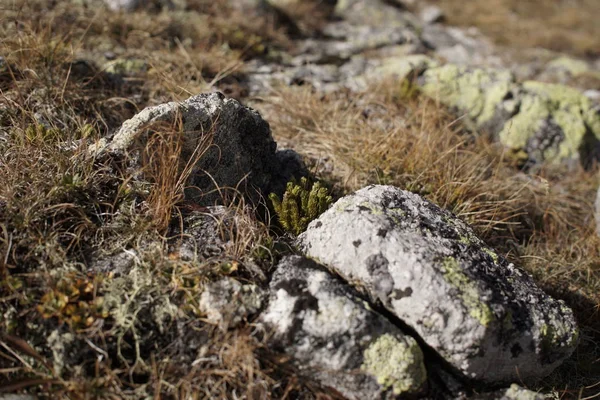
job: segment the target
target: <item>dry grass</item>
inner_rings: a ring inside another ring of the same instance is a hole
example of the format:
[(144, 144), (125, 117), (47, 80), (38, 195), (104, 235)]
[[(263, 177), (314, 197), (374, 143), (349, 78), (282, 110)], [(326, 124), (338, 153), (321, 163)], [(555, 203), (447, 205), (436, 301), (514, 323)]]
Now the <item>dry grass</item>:
[[(20, 390), (38, 394), (41, 398), (84, 398), (135, 399), (149, 396), (168, 399), (209, 398), (329, 398), (287, 369), (251, 333), (250, 323), (226, 332), (207, 323), (195, 305), (207, 282), (227, 274), (261, 284), (266, 270), (272, 266), (277, 243), (240, 196), (228, 203), (228, 211), (218, 221), (220, 236), (230, 243), (223, 255), (185, 262), (165, 249), (177, 239), (163, 237), (189, 212), (206, 211), (182, 200), (190, 164), (174, 163), (181, 151), (180, 124), (154, 126), (141, 171), (128, 170), (126, 160), (91, 157), (86, 150), (90, 143), (113, 132), (120, 123), (145, 106), (185, 97), (216, 86), (227, 94), (244, 97), (244, 62), (255, 57), (269, 57), (293, 45), (278, 21), (267, 19), (249, 20), (245, 15), (208, 0), (189, 1), (189, 10), (172, 13), (137, 12), (132, 14), (111, 13), (103, 8), (37, 0), (0, 1), (0, 51), (6, 62), (0, 69), (0, 316), (0, 390)], [(592, 228), (592, 203), (597, 184), (595, 172), (543, 168), (534, 175), (520, 174), (512, 157), (484, 137), (474, 138), (462, 130), (460, 123), (430, 100), (408, 97), (390, 81), (364, 95), (317, 95), (303, 88), (287, 88), (255, 104), (264, 112), (278, 140), (318, 159), (314, 171), (333, 184), (338, 195), (370, 183), (389, 183), (418, 192), (470, 222), (487, 241), (532, 272), (545, 289), (567, 301), (576, 311), (583, 330), (578, 354), (544, 384), (574, 396), (590, 394), (599, 369), (600, 243)], [(135, 253), (135, 261), (127, 274), (91, 269), (96, 258)], [(105, 72), (106, 51), (119, 58), (141, 60), (148, 68), (119, 77)], [(323, 19), (302, 19), (308, 15), (303, 7), (287, 11), (302, 32), (318, 30)], [(333, 173), (325, 172), (327, 162), (335, 166)], [(202, 155), (202, 146), (191, 159)]]
[(433, 101), (421, 97), (407, 98), (399, 83), (386, 82), (360, 95), (319, 95), (306, 88), (283, 88), (271, 97), (259, 99), (254, 103), (270, 122), (276, 139), (312, 157), (315, 172), (326, 180), (336, 182), (335, 191), (340, 195), (370, 183), (390, 184), (419, 193), (469, 222), (488, 243), (533, 274), (545, 290), (566, 301), (575, 310), (582, 329), (582, 342), (576, 355), (544, 383), (544, 387), (557, 389), (569, 397), (585, 396), (594, 393), (594, 388), (584, 388), (597, 382), (600, 371), (600, 295), (600, 242), (593, 227), (593, 203), (597, 186), (596, 172), (545, 166), (534, 174), (527, 175), (519, 171), (518, 161), (484, 136), (475, 137), (462, 131), (459, 122)]
[[(230, 94), (244, 95), (240, 84), (244, 61), (290, 44), (269, 20), (249, 21), (244, 15), (203, 0), (190, 1), (190, 9), (176, 13), (112, 13), (100, 7), (82, 7), (68, 2), (24, 1), (0, 1), (0, 53), (5, 57), (0, 72), (0, 315), (0, 393), (21, 391), (52, 399), (227, 398), (259, 399), (301, 394), (308, 399), (316, 392), (297, 382), (292, 370), (284, 373), (264, 364), (269, 359), (247, 324), (227, 332), (207, 323), (195, 304), (208, 281), (230, 274), (240, 279), (261, 282), (273, 262), (267, 228), (239, 196), (228, 203), (228, 213), (218, 222), (220, 235), (230, 244), (219, 257), (184, 261), (166, 251), (176, 238), (163, 237), (188, 213), (198, 211), (184, 201), (183, 194), (191, 166), (209, 143), (202, 143), (187, 163), (178, 161), (181, 150), (181, 124), (154, 125), (140, 170), (132, 172), (127, 161), (108, 156), (92, 157), (87, 151), (89, 144), (114, 131), (119, 124), (147, 105), (183, 98), (215, 86)], [(142, 60), (148, 67), (130, 75), (116, 76), (104, 71), (107, 50), (120, 58)], [(126, 273), (98, 268), (95, 261), (130, 253), (136, 257)]]
[(594, 0), (502, 0), (480, 1), (444, 0), (432, 0), (441, 7), (447, 15), (448, 23), (453, 25), (476, 26), (498, 43), (515, 48), (541, 47), (556, 51), (583, 57), (598, 57), (600, 53), (600, 26), (597, 20), (598, 1)]

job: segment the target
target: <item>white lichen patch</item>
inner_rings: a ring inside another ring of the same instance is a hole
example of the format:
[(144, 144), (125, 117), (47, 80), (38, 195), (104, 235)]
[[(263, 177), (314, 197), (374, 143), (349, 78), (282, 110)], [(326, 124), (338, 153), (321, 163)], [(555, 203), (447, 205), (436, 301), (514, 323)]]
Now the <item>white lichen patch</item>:
[(423, 362), (423, 355), (421, 350), (415, 340), (407, 337), (402, 341), (390, 334), (384, 334), (374, 341), (364, 352), (364, 360), (361, 369), (375, 377), (378, 383), (386, 389), (392, 389), (393, 393), (397, 395), (404, 393), (417, 391), (421, 388), (426, 379), (426, 371)]

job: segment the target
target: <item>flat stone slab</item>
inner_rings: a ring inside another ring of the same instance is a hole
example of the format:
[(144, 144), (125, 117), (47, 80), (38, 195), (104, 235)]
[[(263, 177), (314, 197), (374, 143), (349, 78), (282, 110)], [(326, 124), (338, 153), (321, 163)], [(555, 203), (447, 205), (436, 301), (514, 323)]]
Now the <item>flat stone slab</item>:
[(371, 309), (352, 288), (309, 259), (298, 256), (289, 256), (280, 262), (270, 284), (270, 296), (268, 308), (261, 314), (259, 321), (265, 326), (270, 346), (291, 356), (292, 362), (299, 372), (325, 386), (335, 389), (349, 399), (393, 399), (399, 395), (418, 394), (422, 392), (427, 376), (420, 347), (412, 337), (406, 335), (397, 327)]
[(413, 193), (390, 186), (372, 185), (341, 199), (311, 224), (297, 240), (306, 254), (334, 270), (351, 283), (362, 290), (415, 330), (425, 342), (467, 377), (493, 383), (536, 380), (547, 375), (572, 353), (577, 343), (577, 328), (572, 312), (564, 303), (547, 295), (535, 284), (530, 276), (503, 258), (476, 236), (470, 227), (453, 215)]

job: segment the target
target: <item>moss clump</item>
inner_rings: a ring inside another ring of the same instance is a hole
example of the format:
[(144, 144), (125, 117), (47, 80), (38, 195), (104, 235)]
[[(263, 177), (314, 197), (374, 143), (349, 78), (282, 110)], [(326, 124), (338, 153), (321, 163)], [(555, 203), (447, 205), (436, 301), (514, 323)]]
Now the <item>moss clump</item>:
[(469, 315), (479, 321), (482, 326), (488, 326), (495, 318), (493, 313), (489, 306), (481, 301), (477, 285), (466, 276), (455, 259), (448, 257), (443, 260), (442, 266), (445, 280), (450, 284), (459, 290), (460, 294), (459, 296), (468, 309)]
[(285, 230), (296, 235), (305, 231), (309, 223), (325, 211), (332, 204), (332, 197), (328, 194), (328, 190), (318, 182), (311, 184), (308, 179), (303, 177), (299, 184), (293, 181), (287, 183), (287, 187), (282, 200), (276, 194), (272, 193), (269, 196), (280, 223)]
[(406, 392), (415, 392), (419, 390), (425, 381), (427, 376), (425, 367), (423, 363), (423, 354), (417, 343), (412, 338), (408, 338), (404, 341), (399, 340), (391, 334), (384, 334), (374, 341), (364, 352), (364, 360), (361, 369), (366, 372), (374, 376), (378, 383), (386, 389), (392, 389), (395, 395), (399, 395)]

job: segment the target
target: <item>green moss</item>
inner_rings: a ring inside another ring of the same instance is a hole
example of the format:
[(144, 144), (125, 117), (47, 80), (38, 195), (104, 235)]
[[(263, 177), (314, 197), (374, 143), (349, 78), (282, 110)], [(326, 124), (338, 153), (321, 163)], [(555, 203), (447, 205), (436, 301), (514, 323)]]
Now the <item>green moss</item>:
[(280, 223), (285, 230), (296, 235), (305, 231), (309, 223), (325, 212), (332, 202), (332, 197), (328, 194), (328, 190), (318, 182), (311, 184), (308, 179), (303, 177), (298, 185), (295, 181), (289, 182), (282, 201), (276, 194), (272, 193), (269, 196)]
[(407, 337), (405, 343), (399, 340), (391, 334), (384, 334), (375, 340), (364, 352), (364, 360), (361, 369), (375, 377), (378, 383), (386, 389), (392, 389), (393, 393), (397, 395), (408, 392), (414, 392), (419, 390), (425, 381), (427, 376), (423, 360), (423, 355), (421, 350), (415, 340)]
[(448, 257), (443, 260), (442, 267), (445, 280), (450, 284), (459, 290), (460, 297), (469, 312), (469, 315), (479, 321), (482, 326), (488, 326), (495, 318), (493, 313), (489, 306), (481, 301), (477, 285), (467, 277), (461, 269), (457, 260)]

